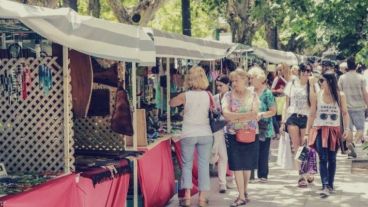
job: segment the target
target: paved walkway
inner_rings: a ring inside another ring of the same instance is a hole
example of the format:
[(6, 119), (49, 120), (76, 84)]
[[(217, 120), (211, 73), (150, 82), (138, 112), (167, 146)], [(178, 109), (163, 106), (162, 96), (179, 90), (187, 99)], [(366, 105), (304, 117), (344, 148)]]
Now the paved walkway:
[[(354, 173), (351, 172), (352, 160), (348, 160), (346, 155), (338, 154), (337, 163), (337, 171), (335, 181), (335, 187), (336, 193), (325, 199), (320, 198), (318, 192), (321, 187), (319, 174), (316, 177), (315, 183), (304, 189), (298, 188), (296, 184), (298, 177), (295, 171), (285, 170), (280, 169), (276, 164), (277, 146), (277, 142), (273, 142), (272, 147), (270, 161), (270, 171), (269, 180), (267, 184), (255, 183), (249, 184), (249, 193), (251, 201), (245, 206), (254, 207), (282, 207), (286, 206), (299, 207), (363, 207), (368, 206), (368, 175), (367, 171)], [(230, 205), (237, 196), (236, 190), (228, 190), (226, 194), (222, 194), (218, 193), (218, 186), (216, 178), (211, 178), (212, 190), (209, 196), (210, 201), (209, 206), (214, 207), (225, 207)], [(170, 207), (178, 206), (179, 202), (176, 195), (167, 206)], [(192, 197), (192, 206), (196, 206), (197, 202), (197, 196)], [(360, 155), (368, 153), (359, 152)]]

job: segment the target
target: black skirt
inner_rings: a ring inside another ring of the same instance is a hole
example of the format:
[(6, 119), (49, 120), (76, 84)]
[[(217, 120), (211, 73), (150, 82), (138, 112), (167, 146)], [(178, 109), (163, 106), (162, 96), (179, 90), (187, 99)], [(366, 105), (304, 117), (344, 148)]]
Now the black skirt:
[(225, 134), (226, 140), (226, 144), (228, 157), (229, 169), (232, 171), (252, 170), (258, 168), (259, 148), (259, 139), (257, 134), (255, 142), (251, 143), (243, 143), (236, 141), (236, 139), (235, 135), (229, 134)]

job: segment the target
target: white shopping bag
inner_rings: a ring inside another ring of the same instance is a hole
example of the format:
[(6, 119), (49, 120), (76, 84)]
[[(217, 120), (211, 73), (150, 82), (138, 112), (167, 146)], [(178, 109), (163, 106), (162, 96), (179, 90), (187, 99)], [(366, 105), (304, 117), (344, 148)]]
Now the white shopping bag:
[(294, 164), (291, 152), (290, 139), (290, 138), (289, 134), (285, 132), (284, 135), (281, 136), (279, 142), (278, 152), (277, 163), (282, 169), (292, 169), (294, 168)]

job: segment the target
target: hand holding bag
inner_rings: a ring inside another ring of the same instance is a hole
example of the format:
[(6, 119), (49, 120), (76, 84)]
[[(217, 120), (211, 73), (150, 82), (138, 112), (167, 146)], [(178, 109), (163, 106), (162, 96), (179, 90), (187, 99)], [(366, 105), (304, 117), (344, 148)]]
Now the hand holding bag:
[[(241, 129), (236, 131), (236, 141), (243, 143), (251, 143), (255, 142), (256, 136), (256, 129)], [(251, 112), (253, 111), (254, 95), (253, 98), (251, 108)]]
[(215, 102), (211, 93), (207, 91), (208, 94), (210, 99), (210, 105), (209, 116), (210, 126), (213, 133), (223, 129), (226, 124), (226, 121), (222, 119), (221, 118), (221, 113), (220, 111), (216, 111)]

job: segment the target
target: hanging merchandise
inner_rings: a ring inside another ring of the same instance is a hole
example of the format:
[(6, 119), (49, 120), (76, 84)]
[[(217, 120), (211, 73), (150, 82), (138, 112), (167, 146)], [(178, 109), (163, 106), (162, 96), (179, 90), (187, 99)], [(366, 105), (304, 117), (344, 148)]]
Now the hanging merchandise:
[(25, 100), (27, 99), (28, 95), (27, 87), (31, 84), (31, 79), (30, 75), (31, 76), (29, 68), (26, 65), (23, 69), (21, 78), (22, 88), (22, 99)]
[(41, 90), (43, 90), (45, 95), (49, 95), (48, 94), (52, 87), (52, 73), (51, 69), (47, 66), (43, 64), (40, 64), (38, 68), (39, 82), (39, 86)]

